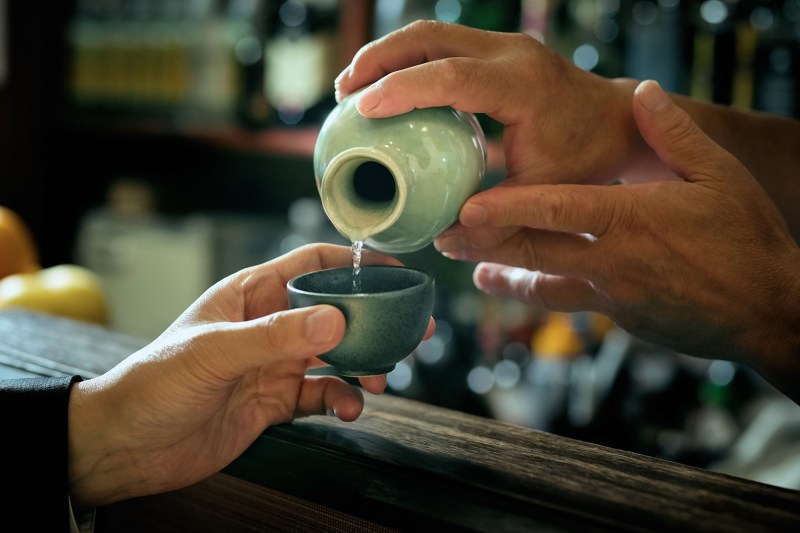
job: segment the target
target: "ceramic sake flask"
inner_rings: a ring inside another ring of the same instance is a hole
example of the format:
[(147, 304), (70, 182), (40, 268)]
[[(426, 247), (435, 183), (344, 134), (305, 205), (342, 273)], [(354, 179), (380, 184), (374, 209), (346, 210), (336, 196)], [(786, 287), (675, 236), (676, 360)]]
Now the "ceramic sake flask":
[(388, 253), (404, 253), (418, 250), (430, 243), (457, 219), (461, 208), (467, 199), (480, 189), (481, 181), (485, 173), (487, 153), (485, 137), (475, 116), (449, 107), (418, 109), (399, 116), (369, 120), (359, 114), (355, 107), (357, 92), (342, 101), (327, 117), (319, 133), (314, 152), (314, 169), (317, 186), (325, 212), (340, 233), (352, 241), (364, 241), (369, 247)]

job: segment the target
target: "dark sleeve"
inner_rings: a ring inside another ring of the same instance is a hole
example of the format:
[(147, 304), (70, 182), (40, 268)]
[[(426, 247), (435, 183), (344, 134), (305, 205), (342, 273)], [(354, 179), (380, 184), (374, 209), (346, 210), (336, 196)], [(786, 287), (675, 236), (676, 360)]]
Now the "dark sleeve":
[(70, 388), (76, 382), (82, 379), (78, 376), (26, 378), (0, 381), (0, 412), (2, 432), (0, 439), (0, 462), (2, 469), (0, 480), (0, 528), (9, 531), (69, 531), (67, 446), (67, 419)]

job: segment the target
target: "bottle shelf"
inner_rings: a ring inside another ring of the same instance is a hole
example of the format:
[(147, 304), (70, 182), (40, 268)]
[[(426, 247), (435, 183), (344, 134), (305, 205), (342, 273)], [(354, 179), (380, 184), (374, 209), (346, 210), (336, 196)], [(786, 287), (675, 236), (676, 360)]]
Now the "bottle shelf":
[[(203, 124), (146, 118), (93, 118), (78, 114), (68, 120), (70, 128), (113, 135), (133, 135), (157, 137), (178, 137), (215, 147), (232, 152), (264, 154), (266, 156), (283, 156), (303, 158), (312, 158), (320, 126), (313, 125), (294, 127), (273, 126), (261, 129), (251, 129), (235, 124)], [(501, 139), (488, 139), (487, 168), (489, 172), (504, 172), (504, 155)]]

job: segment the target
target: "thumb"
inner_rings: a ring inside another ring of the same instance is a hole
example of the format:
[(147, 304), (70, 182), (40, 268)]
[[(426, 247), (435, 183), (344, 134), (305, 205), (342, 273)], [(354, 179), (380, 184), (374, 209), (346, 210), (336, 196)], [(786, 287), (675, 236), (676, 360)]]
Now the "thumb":
[(225, 352), (231, 356), (225, 358), (224, 371), (232, 378), (236, 378), (251, 370), (267, 364), (285, 361), (309, 359), (333, 349), (341, 340), (345, 331), (345, 318), (341, 311), (330, 305), (319, 305), (277, 312), (254, 320), (224, 325), (217, 333), (222, 336), (216, 341), (226, 347)]
[(633, 110), (636, 122), (640, 133), (664, 164), (686, 181), (694, 182), (712, 179), (721, 175), (715, 163), (714, 156), (721, 156), (724, 161), (731, 156), (704, 133), (685, 111), (673, 102), (656, 81), (647, 80), (640, 83), (635, 90)]

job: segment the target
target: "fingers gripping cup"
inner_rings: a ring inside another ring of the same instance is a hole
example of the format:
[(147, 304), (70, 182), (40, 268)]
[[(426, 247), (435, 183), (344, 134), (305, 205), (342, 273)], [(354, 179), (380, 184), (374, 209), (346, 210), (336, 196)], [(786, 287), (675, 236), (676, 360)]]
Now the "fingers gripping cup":
[(421, 270), (405, 267), (372, 265), (362, 267), (360, 273), (361, 291), (353, 293), (354, 270), (348, 267), (316, 271), (293, 278), (287, 284), (290, 307), (295, 308), (324, 304), (336, 306), (343, 312), (346, 320), (345, 336), (337, 347), (319, 357), (344, 376), (364, 376), (388, 373), (417, 347), (425, 334), (432, 313), (434, 300), (434, 280), (432, 275)]

